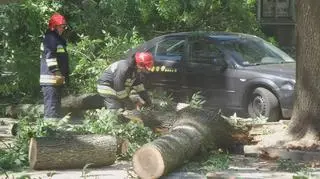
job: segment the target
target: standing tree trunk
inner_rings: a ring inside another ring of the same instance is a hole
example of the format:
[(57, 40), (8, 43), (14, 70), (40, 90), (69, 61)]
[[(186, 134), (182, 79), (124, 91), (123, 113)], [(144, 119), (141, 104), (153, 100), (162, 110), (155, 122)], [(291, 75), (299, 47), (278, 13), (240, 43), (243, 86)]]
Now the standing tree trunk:
[(297, 52), (296, 75), (296, 99), (290, 125), (288, 129), (289, 134), (295, 139), (301, 139), (307, 137), (316, 137), (312, 140), (319, 138), (320, 126), (319, 120), (320, 114), (320, 39), (320, 25), (319, 21), (320, 13), (320, 0), (297, 0), (296, 8), (297, 12)]
[[(269, 147), (304, 150), (311, 150), (318, 151), (320, 144), (319, 139), (320, 135), (320, 56), (320, 25), (319, 21), (320, 13), (320, 0), (296, 0), (297, 24), (297, 44), (296, 46), (297, 52), (296, 73), (295, 102), (290, 123), (286, 131), (277, 133), (270, 136), (265, 137), (258, 145), (259, 150), (263, 150)], [(278, 157), (282, 157), (280, 153)]]

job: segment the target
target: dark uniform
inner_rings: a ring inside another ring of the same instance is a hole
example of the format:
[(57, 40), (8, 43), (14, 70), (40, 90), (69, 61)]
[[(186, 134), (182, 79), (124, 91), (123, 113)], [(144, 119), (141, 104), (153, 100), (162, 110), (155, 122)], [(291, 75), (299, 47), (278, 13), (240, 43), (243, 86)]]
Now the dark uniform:
[[(61, 37), (56, 31), (52, 31), (48, 30), (45, 34), (41, 47), (42, 54), (41, 56), (40, 79), (40, 83), (44, 97), (44, 119), (57, 119), (61, 118), (61, 98), (62, 88), (64, 83), (68, 83), (69, 79), (69, 68), (68, 55), (66, 47), (66, 40)], [(65, 81), (60, 82), (57, 80), (57, 76), (64, 76)]]
[(126, 107), (130, 105), (131, 100), (129, 99), (129, 95), (132, 89), (136, 91), (143, 100), (145, 101), (146, 105), (150, 105), (151, 101), (147, 92), (144, 87), (143, 82), (144, 74), (137, 71), (135, 64), (134, 59), (129, 59), (125, 60), (121, 60), (113, 63), (107, 68), (99, 79), (97, 89), (101, 96), (105, 97), (105, 106), (109, 109), (118, 109)]

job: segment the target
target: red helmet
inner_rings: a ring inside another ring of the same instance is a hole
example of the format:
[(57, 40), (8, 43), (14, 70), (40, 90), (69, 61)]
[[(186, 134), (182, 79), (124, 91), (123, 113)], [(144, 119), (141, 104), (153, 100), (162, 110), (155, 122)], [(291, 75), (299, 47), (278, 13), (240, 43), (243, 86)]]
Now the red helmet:
[(65, 25), (66, 23), (65, 17), (58, 13), (54, 13), (51, 17), (49, 21), (48, 27), (50, 28), (48, 29), (54, 30), (55, 27), (59, 25)]
[(147, 70), (151, 70), (152, 66), (153, 68), (154, 62), (153, 55), (151, 53), (147, 52), (138, 52), (135, 54), (135, 58), (136, 64), (138, 67), (146, 68)]

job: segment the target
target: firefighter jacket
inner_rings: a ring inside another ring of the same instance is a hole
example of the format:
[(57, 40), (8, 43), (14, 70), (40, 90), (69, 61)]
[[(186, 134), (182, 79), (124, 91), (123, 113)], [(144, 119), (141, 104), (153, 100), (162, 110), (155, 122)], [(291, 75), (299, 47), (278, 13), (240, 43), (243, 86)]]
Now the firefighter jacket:
[[(45, 34), (40, 48), (41, 52), (41, 57), (40, 55), (41, 60), (40, 69), (40, 85), (61, 85), (65, 83), (65, 82), (68, 83), (69, 77), (69, 68), (68, 55), (66, 47), (66, 40), (62, 37), (55, 31), (52, 31), (48, 30)], [(61, 84), (61, 80), (57, 80), (57, 76), (63, 76), (65, 80)]]
[(151, 101), (147, 92), (144, 87), (143, 82), (144, 74), (138, 72), (133, 59), (129, 59), (125, 60), (122, 60), (115, 62), (109, 66), (98, 80), (98, 84), (97, 89), (99, 93), (103, 96), (113, 96), (121, 100), (126, 99), (130, 95), (131, 90), (135, 90), (139, 95), (146, 103), (147, 105), (151, 105)]

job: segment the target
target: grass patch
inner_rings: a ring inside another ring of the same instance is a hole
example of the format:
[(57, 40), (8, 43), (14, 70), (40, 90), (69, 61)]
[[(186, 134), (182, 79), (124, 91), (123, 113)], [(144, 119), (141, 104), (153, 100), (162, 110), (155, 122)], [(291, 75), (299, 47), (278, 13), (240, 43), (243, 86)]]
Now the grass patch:
[(193, 158), (194, 159), (190, 161), (181, 169), (184, 171), (201, 173), (205, 174), (209, 172), (225, 170), (229, 168), (230, 160), (231, 162), (230, 156), (229, 154), (218, 151), (213, 151), (206, 155), (204, 155)]

